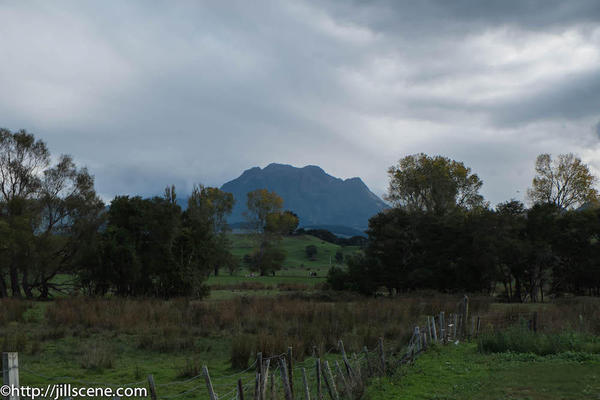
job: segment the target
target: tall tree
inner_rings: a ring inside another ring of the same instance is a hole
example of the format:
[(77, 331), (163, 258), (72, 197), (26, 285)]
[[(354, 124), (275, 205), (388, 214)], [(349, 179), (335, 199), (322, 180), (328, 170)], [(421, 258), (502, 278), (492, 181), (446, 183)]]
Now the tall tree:
[(423, 153), (407, 156), (400, 160), (397, 165), (390, 167), (388, 171), (390, 182), (386, 199), (390, 201), (397, 207), (403, 208), (410, 212), (415, 211), (444, 215), (458, 208), (468, 210), (486, 205), (479, 191), (483, 183), (480, 178), (461, 162), (458, 162), (442, 156), (431, 157)]
[(247, 193), (247, 209), (246, 216), (251, 228), (262, 233), (266, 225), (269, 214), (281, 211), (283, 206), (283, 199), (278, 194), (273, 191), (269, 191), (266, 189), (258, 189)]
[(80, 264), (102, 221), (103, 204), (94, 191), (94, 179), (85, 168), (77, 168), (70, 156), (60, 156), (57, 163), (51, 167), (50, 153), (45, 143), (23, 130), (14, 133), (5, 129), (0, 129), (0, 218), (3, 222), (8, 240), (0, 258), (0, 294), (7, 295), (5, 277), (9, 277), (11, 295), (33, 297), (35, 290), (42, 297), (47, 297), (51, 288), (57, 289), (59, 285), (51, 281), (60, 272), (73, 272)]
[(206, 224), (202, 234), (209, 244), (206, 248), (207, 262), (211, 263), (215, 275), (218, 275), (219, 271), (222, 266), (228, 267), (236, 261), (230, 253), (231, 243), (227, 236), (229, 229), (226, 218), (231, 213), (234, 203), (233, 195), (217, 188), (200, 186), (195, 187), (191, 195), (188, 200), (188, 208), (186, 212), (188, 219), (192, 225), (196, 226), (195, 232), (198, 232), (198, 225)]
[(532, 187), (528, 191), (528, 196), (531, 201), (536, 204), (543, 203), (552, 204), (561, 209), (567, 209), (598, 201), (598, 191), (593, 187), (597, 180), (590, 171), (588, 166), (582, 162), (580, 158), (571, 153), (559, 155), (556, 160), (553, 160), (550, 154), (541, 154), (537, 157), (535, 165), (536, 176), (533, 178)]
[(282, 229), (290, 229), (294, 214), (289, 214), (281, 213), (283, 205), (283, 199), (273, 191), (270, 192), (265, 189), (258, 189), (247, 194), (247, 205), (248, 211), (246, 215), (250, 225), (256, 233), (256, 248), (251, 257), (253, 261), (251, 267), (262, 275), (276, 271), (280, 269), (285, 258), (285, 252), (280, 248), (279, 243), (282, 237)]

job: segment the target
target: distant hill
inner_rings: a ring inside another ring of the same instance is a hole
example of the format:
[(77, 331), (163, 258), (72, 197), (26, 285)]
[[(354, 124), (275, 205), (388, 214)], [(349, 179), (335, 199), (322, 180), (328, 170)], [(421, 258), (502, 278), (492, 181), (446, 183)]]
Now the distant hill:
[(265, 188), (278, 194), (284, 199), (284, 208), (294, 212), (300, 217), (300, 226), (322, 227), (327, 226), (335, 226), (347, 235), (364, 231), (368, 226), (368, 219), (388, 206), (380, 198), (370, 191), (360, 178), (340, 179), (327, 174), (319, 166), (307, 166), (299, 168), (288, 165), (272, 163), (263, 169), (256, 167), (244, 171), (241, 176), (223, 185), (221, 189), (234, 195), (236, 202), (234, 209), (229, 219), (229, 223), (237, 223), (245, 221), (244, 216), (246, 209), (247, 192)]

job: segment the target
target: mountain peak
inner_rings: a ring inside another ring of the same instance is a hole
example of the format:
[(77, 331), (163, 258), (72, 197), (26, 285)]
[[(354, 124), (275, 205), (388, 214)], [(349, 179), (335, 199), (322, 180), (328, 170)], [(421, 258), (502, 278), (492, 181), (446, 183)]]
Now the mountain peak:
[(364, 230), (368, 225), (368, 219), (388, 206), (374, 194), (368, 188), (360, 178), (356, 177), (344, 180), (329, 175), (321, 167), (314, 165), (308, 165), (301, 168), (286, 164), (271, 163), (262, 169), (258, 167), (248, 169), (239, 177), (223, 185), (221, 189), (233, 194), (236, 200), (233, 212), (229, 219), (230, 223), (243, 222), (243, 214), (246, 210), (246, 194), (251, 191), (264, 188), (274, 191), (284, 199), (284, 208), (294, 212), (300, 217), (300, 226), (313, 225), (339, 225)]

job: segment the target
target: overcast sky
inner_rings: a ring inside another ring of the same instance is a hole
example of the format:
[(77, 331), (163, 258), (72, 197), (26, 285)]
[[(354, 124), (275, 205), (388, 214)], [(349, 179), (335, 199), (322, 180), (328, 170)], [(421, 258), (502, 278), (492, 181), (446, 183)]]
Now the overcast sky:
[(600, 172), (600, 1), (537, 1), (457, 1), (283, 1), (14, 1), (0, 1), (0, 127), (27, 130), (46, 141), (53, 153), (69, 153), (95, 175), (97, 191), (107, 200), (116, 194), (158, 194), (166, 184), (174, 183), (186, 192), (194, 182), (217, 186), (240, 175), (244, 169), (276, 162), (298, 166), (319, 165), (330, 174), (342, 178), (358, 176), (379, 196), (387, 190), (387, 168), (405, 155), (421, 152), (444, 155), (465, 162), (484, 180), (483, 193), (492, 203), (522, 197), (532, 178), (536, 154), (575, 152)]

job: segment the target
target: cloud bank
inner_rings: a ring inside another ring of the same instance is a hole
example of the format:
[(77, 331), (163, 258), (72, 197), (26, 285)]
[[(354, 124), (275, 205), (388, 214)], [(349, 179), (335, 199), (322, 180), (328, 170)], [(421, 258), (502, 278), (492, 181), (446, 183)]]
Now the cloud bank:
[(493, 204), (511, 198), (522, 198), (533, 175), (533, 165), (536, 154), (575, 152), (600, 173), (600, 3), (596, 1), (356, 1), (314, 1), (140, 2), (105, 1), (3, 2), (0, 6), (0, 125), (12, 129), (25, 128), (47, 141), (53, 153), (70, 153), (96, 176), (96, 187), (106, 200), (117, 194), (154, 194), (172, 182), (186, 192), (195, 182), (218, 186), (250, 167), (277, 162), (299, 166), (314, 164), (341, 178), (359, 176), (379, 195), (387, 188), (387, 168), (403, 156), (417, 152), (440, 154), (466, 162), (484, 181), (483, 193)]

